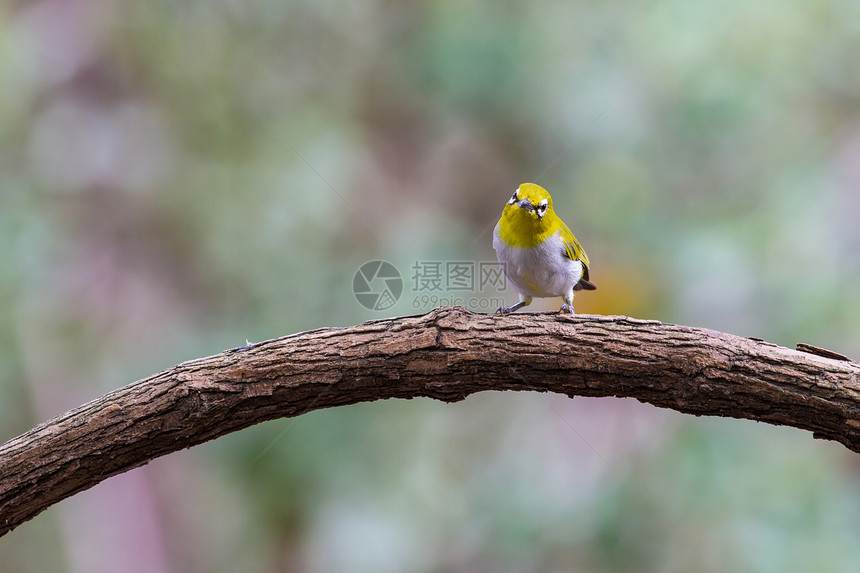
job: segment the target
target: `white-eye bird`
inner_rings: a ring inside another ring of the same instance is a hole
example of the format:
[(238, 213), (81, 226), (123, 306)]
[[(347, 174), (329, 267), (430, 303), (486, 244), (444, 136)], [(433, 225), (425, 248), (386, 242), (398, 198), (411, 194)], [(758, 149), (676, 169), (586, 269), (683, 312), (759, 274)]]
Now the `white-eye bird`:
[(497, 312), (507, 314), (530, 304), (534, 297), (561, 297), (564, 301), (559, 311), (574, 313), (573, 302), (574, 290), (593, 290), (597, 288), (589, 279), (589, 261), (585, 252), (566, 224), (555, 214), (551, 196), (544, 188), (532, 183), (523, 183), (515, 191), (505, 207), (494, 231), (493, 245), (499, 261), (503, 265), (507, 279), (519, 293), (520, 301), (511, 307), (500, 307)]

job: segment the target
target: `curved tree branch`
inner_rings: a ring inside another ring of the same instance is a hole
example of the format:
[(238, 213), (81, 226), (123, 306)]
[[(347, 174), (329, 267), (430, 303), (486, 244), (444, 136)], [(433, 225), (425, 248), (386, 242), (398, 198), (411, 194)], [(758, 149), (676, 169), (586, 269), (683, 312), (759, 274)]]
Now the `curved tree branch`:
[(494, 317), (455, 308), (439, 308), (425, 315), (378, 320), (347, 328), (322, 328), (223, 352), (219, 355), (188, 361), (117, 390), (51, 420), (0, 446), (0, 536), (58, 501), (155, 458), (270, 419), (297, 416), (316, 409), (381, 399), (425, 396), (452, 403), (483, 390), (553, 391), (571, 396), (622, 396), (691, 414), (745, 418), (809, 430), (817, 437), (837, 441), (860, 453), (860, 366), (832, 353), (804, 345), (804, 352), (714, 331), (615, 316), (524, 314)]

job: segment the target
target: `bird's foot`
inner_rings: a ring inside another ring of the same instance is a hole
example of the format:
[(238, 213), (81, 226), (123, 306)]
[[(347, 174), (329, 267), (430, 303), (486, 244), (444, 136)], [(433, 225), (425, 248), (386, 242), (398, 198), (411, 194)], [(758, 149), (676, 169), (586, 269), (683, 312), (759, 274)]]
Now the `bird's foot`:
[(572, 304), (569, 304), (565, 303), (560, 307), (559, 314), (562, 314), (567, 313), (571, 314), (575, 314), (575, 310)]
[(502, 306), (497, 309), (496, 314), (500, 314), (503, 315), (512, 313), (527, 305), (531, 303), (531, 299), (526, 299), (528, 300), (523, 300), (509, 307)]

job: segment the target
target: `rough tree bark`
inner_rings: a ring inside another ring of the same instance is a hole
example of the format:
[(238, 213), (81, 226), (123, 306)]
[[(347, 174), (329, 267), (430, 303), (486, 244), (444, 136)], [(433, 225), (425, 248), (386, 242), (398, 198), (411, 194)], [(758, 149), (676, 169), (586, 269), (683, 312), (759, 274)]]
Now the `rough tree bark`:
[(378, 320), (347, 328), (323, 328), (231, 350), (187, 362), (121, 388), (51, 420), (0, 446), (0, 536), (58, 501), (155, 458), (270, 419), (295, 416), (317, 409), (389, 398), (429, 397), (449, 402), (458, 401), (475, 392), (487, 390), (551, 391), (573, 396), (622, 396), (691, 414), (745, 418), (810, 430), (817, 437), (837, 441), (860, 453), (860, 366), (837, 354), (804, 345), (805, 352), (715, 331), (615, 316), (524, 314), (497, 317), (471, 313), (461, 308), (439, 308), (425, 315)]

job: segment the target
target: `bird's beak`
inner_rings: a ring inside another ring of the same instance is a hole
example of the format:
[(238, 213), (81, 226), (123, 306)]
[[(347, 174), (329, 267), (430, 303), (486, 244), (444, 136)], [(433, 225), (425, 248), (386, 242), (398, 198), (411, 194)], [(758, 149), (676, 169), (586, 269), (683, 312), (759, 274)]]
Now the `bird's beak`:
[(519, 201), (518, 206), (523, 209), (527, 211), (534, 211), (535, 209), (534, 207), (528, 199), (523, 199)]

